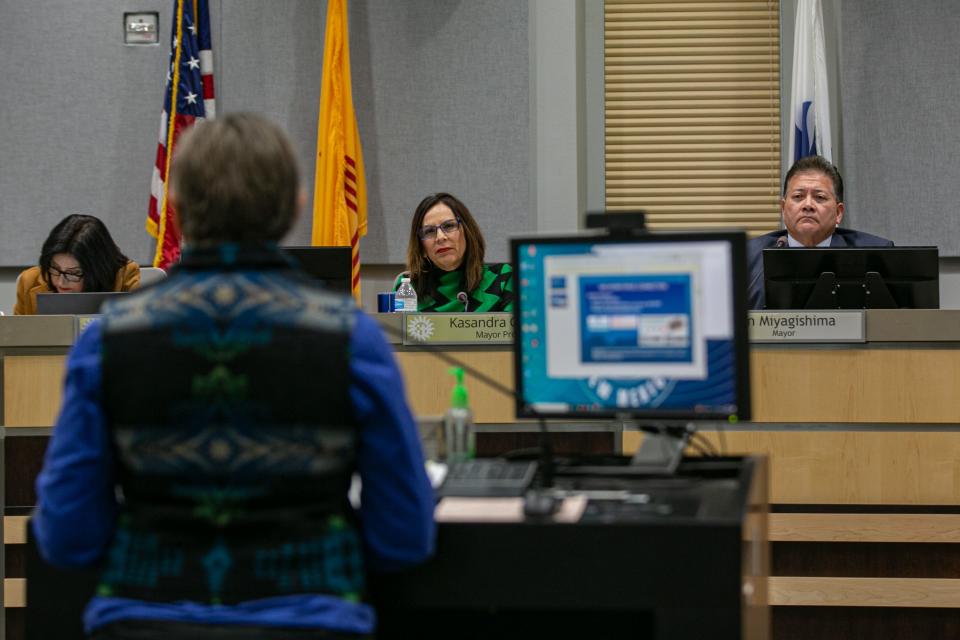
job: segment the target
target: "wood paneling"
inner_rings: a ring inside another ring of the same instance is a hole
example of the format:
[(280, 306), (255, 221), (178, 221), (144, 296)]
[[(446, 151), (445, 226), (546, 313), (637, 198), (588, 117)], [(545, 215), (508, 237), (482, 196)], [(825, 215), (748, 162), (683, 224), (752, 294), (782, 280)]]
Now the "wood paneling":
[(17, 608), (15, 609), (7, 609), (5, 613), (6, 619), (6, 640), (26, 640), (26, 608)]
[[(729, 454), (765, 454), (770, 462), (770, 502), (776, 504), (858, 504), (935, 505), (960, 503), (960, 432), (814, 431), (727, 431), (722, 438), (712, 432), (701, 432), (704, 437)], [(643, 434), (624, 432), (623, 447), (625, 454), (635, 452)]]
[[(754, 349), (751, 355), (754, 422), (861, 423), (879, 424), (900, 423), (960, 423), (960, 395), (952, 392), (960, 386), (960, 350), (944, 349)], [(447, 364), (431, 353), (399, 351), (397, 356), (404, 374), (409, 399), (418, 415), (435, 415), (445, 412), (449, 399)], [(477, 381), (469, 381), (471, 401), (479, 422), (508, 422), (514, 419), (513, 400)], [(508, 387), (513, 388), (512, 350), (450, 351), (452, 355), (481, 370)]]
[(894, 423), (960, 423), (960, 349), (754, 349), (751, 355), (754, 422)]
[[(901, 423), (960, 424), (960, 375), (960, 350), (946, 349), (754, 349), (751, 355), (754, 422), (857, 423), (880, 424)], [(447, 370), (451, 366), (430, 352), (398, 351), (396, 355), (403, 371), (408, 396), (417, 415), (440, 415), (447, 409), (452, 382)], [(515, 420), (513, 399), (468, 376), (467, 381), (477, 422), (510, 423)], [(513, 353), (507, 346), (499, 350), (449, 350), (450, 354), (485, 373), (509, 388), (513, 389)]]
[(9, 427), (30, 427), (53, 426), (60, 405), (65, 365), (65, 356), (61, 355), (6, 355), (3, 359), (3, 394), (4, 426)]
[[(441, 415), (448, 409), (454, 378), (447, 372), (452, 365), (442, 360), (434, 353), (421, 351), (397, 351), (396, 356), (404, 377), (407, 397), (416, 416)], [(515, 423), (515, 405), (513, 397), (491, 388), (467, 373), (465, 381), (470, 395), (470, 403), (476, 423)], [(502, 350), (451, 350), (450, 354), (465, 364), (478, 370), (509, 388), (513, 389), (513, 351), (507, 347)]]
[(5, 503), (7, 509), (15, 507), (30, 508), (36, 504), (36, 494), (35, 481), (42, 467), (44, 456), (49, 440), (49, 436), (23, 436), (19, 435), (15, 437), (7, 437), (4, 444), (4, 457), (3, 464)]
[(953, 609), (852, 607), (775, 607), (773, 611), (773, 627), (771, 637), (780, 640), (922, 640), (956, 638), (960, 637), (960, 615)]
[(954, 608), (960, 607), (960, 579), (890, 578), (806, 577), (787, 577), (771, 576), (769, 580), (770, 604), (774, 606), (812, 606)]
[(798, 577), (830, 577), (935, 578), (952, 579), (960, 577), (960, 545), (953, 543), (817, 542), (776, 542), (771, 545), (772, 561), (770, 575)]
[(27, 538), (27, 529), (29, 516), (4, 516), (3, 521), (3, 539), (4, 544), (26, 544)]
[(18, 608), (26, 606), (26, 580), (22, 578), (4, 578), (4, 606), (7, 608)]
[(836, 513), (774, 513), (769, 515), (769, 537), (772, 542), (872, 542), (895, 543), (960, 543), (960, 514), (858, 514)]
[(27, 558), (29, 554), (28, 544), (13, 544), (11, 545), (6, 545), (4, 549), (4, 577), (9, 578), (25, 578), (27, 574)]

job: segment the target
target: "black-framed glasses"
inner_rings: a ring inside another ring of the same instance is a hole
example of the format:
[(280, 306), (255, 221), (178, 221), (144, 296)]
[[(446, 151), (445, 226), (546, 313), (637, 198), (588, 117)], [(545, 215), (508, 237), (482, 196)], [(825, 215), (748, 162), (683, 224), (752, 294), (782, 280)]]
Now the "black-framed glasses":
[(67, 282), (71, 283), (75, 283), (79, 282), (83, 279), (83, 275), (82, 271), (62, 271), (52, 266), (48, 268), (51, 280), (53, 281), (61, 277)]
[(450, 236), (458, 232), (462, 221), (458, 217), (443, 222), (439, 225), (431, 225), (423, 226), (419, 231), (419, 237), (423, 240), (436, 240), (438, 230), (443, 232), (445, 236)]

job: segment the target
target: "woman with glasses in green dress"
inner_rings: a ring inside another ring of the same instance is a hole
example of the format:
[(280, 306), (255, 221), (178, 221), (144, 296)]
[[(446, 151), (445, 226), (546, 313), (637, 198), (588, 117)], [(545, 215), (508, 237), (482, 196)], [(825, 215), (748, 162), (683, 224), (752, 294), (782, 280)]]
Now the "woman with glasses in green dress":
[(509, 264), (484, 264), (485, 243), (479, 227), (467, 207), (452, 194), (438, 193), (426, 197), (417, 207), (412, 222), (407, 254), (407, 271), (418, 298), (418, 310), (428, 312), (493, 312), (512, 311), (514, 298), (513, 274)]
[(104, 291), (129, 291), (138, 287), (140, 283), (140, 267), (124, 255), (114, 242), (103, 222), (94, 216), (74, 214), (66, 217), (52, 229), (42, 248), (38, 266), (30, 267), (21, 273), (17, 282), (17, 298), (14, 308), (14, 315), (31, 315), (36, 313), (36, 294), (43, 293), (99, 292)]

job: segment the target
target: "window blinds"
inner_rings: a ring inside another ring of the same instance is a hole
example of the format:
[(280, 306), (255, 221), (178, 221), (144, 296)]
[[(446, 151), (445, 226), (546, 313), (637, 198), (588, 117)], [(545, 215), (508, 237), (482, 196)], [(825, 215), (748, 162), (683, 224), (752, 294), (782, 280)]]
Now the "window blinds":
[(755, 234), (779, 227), (780, 135), (779, 58), (779, 11), (778, 0), (687, 2), (605, 0), (605, 192), (608, 211), (646, 209), (651, 228), (696, 229), (741, 227)]

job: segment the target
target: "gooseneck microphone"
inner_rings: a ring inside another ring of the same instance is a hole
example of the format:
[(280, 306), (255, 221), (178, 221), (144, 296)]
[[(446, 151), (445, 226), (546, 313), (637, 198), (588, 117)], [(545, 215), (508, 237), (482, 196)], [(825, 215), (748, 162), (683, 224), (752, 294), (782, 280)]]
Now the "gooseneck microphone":
[(469, 312), (469, 298), (466, 292), (461, 291), (456, 295), (457, 300), (463, 304), (464, 308), (464, 312)]
[(788, 241), (786, 235), (779, 237), (774, 246), (776, 248), (783, 248), (788, 246)]

